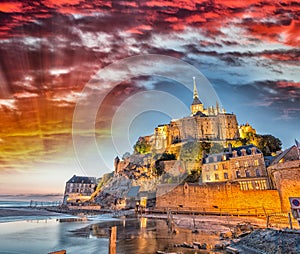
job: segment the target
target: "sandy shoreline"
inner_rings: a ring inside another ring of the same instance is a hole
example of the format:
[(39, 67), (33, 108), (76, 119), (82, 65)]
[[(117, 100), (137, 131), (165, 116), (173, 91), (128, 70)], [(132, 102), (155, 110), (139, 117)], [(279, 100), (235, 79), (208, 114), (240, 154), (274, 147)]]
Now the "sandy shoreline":
[(40, 209), (30, 208), (25, 207), (23, 208), (0, 208), (0, 217), (5, 217), (30, 216), (54, 216), (61, 215), (60, 213), (52, 212), (48, 211), (44, 209)]

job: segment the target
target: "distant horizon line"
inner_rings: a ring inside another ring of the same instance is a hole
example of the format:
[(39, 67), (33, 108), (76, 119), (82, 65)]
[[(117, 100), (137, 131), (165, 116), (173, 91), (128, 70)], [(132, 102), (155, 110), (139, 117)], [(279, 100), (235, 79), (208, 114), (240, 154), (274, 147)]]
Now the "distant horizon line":
[(63, 196), (63, 193), (50, 193), (48, 194), (34, 193), (27, 194), (21, 193), (17, 194), (0, 194), (0, 198), (3, 197), (50, 197)]

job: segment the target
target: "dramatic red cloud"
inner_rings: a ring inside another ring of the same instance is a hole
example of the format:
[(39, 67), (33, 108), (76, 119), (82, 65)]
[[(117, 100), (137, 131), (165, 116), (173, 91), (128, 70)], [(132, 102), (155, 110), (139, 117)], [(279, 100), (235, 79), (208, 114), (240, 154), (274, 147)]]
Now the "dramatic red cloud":
[(85, 2), (81, 0), (44, 0), (43, 3), (47, 6), (51, 8), (64, 5), (76, 5), (80, 3), (81, 2)]
[(188, 17), (187, 17), (185, 21), (189, 24), (190, 23), (205, 22), (206, 22), (206, 18), (205, 18), (201, 15), (192, 15)]
[(181, 0), (179, 1), (147, 1), (143, 4), (146, 6), (151, 7), (164, 7), (162, 8), (170, 7), (183, 8), (189, 10), (194, 10), (196, 9), (196, 5), (194, 1), (185, 0)]
[(240, 0), (213, 0), (214, 4), (229, 8), (243, 8), (251, 6), (260, 2), (261, 1), (255, 0), (246, 0), (248, 1)]
[(144, 31), (148, 31), (152, 30), (152, 27), (148, 25), (141, 25), (136, 27), (135, 27), (127, 30), (126, 32), (134, 34), (144, 34)]
[(286, 33), (287, 37), (286, 38), (286, 43), (293, 46), (299, 47), (300, 43), (300, 21), (298, 20), (292, 20), (292, 21), (289, 27), (287, 28)]
[(279, 88), (288, 88), (286, 87), (300, 89), (300, 82), (284, 81), (280, 81), (277, 83)]
[(0, 12), (12, 13), (13, 12), (22, 12), (22, 3), (14, 2), (4, 2), (0, 3)]
[(252, 35), (263, 40), (266, 40), (276, 42), (283, 42), (289, 45), (290, 45), (294, 46), (299, 45), (300, 39), (300, 23), (294, 20), (289, 24), (291, 25), (283, 26), (281, 24), (273, 23), (259, 23), (253, 24), (249, 26), (249, 30), (250, 30)]
[[(186, 61), (200, 69), (204, 68), (208, 76), (225, 95), (230, 93), (232, 84), (250, 84), (247, 91), (240, 94), (255, 100), (260, 93), (264, 96), (258, 100), (261, 106), (272, 108), (278, 115), (286, 108), (297, 107), (300, 84), (296, 79), (299, 68), (300, 22), (300, 4), (294, 0), (246, 0), (166, 0), (123, 0), (117, 1), (95, 0), (72, 0), (10, 1), (0, 2), (0, 162), (0, 174), (5, 165), (13, 165), (16, 161), (21, 165), (46, 158), (52, 158), (53, 153), (62, 154), (71, 142), (72, 122), (74, 107), (82, 89), (98, 70), (120, 59), (138, 54), (152, 53), (173, 56)], [(143, 81), (118, 87), (109, 93), (101, 106), (105, 118), (96, 123), (99, 129), (109, 127), (109, 121), (117, 107), (132, 94), (143, 89)], [(239, 110), (236, 105), (243, 107), (243, 100), (238, 103), (231, 103), (232, 111)], [(93, 89), (102, 89), (101, 85), (97, 84)], [(229, 94), (230, 101), (235, 97)], [(238, 90), (245, 91), (240, 85)], [(228, 91), (223, 88), (228, 86)], [(153, 86), (159, 86), (156, 82)]]

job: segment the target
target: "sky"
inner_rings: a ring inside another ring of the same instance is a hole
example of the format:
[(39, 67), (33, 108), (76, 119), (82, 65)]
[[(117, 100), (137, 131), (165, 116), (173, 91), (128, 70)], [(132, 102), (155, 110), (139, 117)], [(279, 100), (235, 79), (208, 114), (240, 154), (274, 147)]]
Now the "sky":
[(113, 170), (113, 158), (131, 150), (138, 136), (151, 134), (157, 125), (187, 115), (189, 106), (192, 101), (193, 76), (196, 76), (199, 97), (206, 107), (217, 100), (227, 111), (236, 114), (239, 124), (250, 123), (261, 134), (271, 134), (281, 139), (284, 149), (293, 146), (295, 138), (300, 140), (299, 128), (300, 120), (300, 5), (299, 1), (255, 0), (242, 1), (234, 0), (126, 1), (54, 0), (26, 1), (1, 1), (0, 6), (0, 194), (35, 194), (62, 193), (66, 181), (74, 175), (92, 175), (98, 177)]

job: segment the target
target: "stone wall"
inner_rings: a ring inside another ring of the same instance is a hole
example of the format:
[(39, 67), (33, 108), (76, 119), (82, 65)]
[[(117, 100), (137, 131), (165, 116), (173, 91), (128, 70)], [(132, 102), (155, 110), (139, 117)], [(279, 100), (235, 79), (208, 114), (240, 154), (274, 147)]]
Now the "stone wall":
[(210, 183), (208, 184), (200, 185), (196, 184), (172, 185), (162, 185), (158, 186), (157, 194), (156, 207), (159, 209), (169, 208), (174, 209), (190, 210), (191, 209), (201, 211), (217, 211), (220, 209), (231, 211), (238, 210), (249, 209), (253, 212), (258, 209), (261, 214), (264, 208), (268, 211), (275, 211), (280, 212), (281, 207), (279, 195), (277, 190), (257, 190), (241, 191), (239, 185), (234, 183)]
[(274, 180), (279, 193), (280, 198), (281, 202), (281, 207), (284, 212), (289, 211), (290, 209), (289, 197), (300, 197), (300, 160), (295, 160), (297, 161), (289, 161), (281, 163), (279, 163), (268, 168), (269, 173)]
[(159, 164), (164, 170), (164, 171), (168, 173), (177, 176), (175, 175), (181, 174), (185, 172), (190, 173), (191, 171), (195, 171), (200, 170), (200, 162), (185, 161), (175, 160), (171, 160), (169, 161), (160, 161)]

